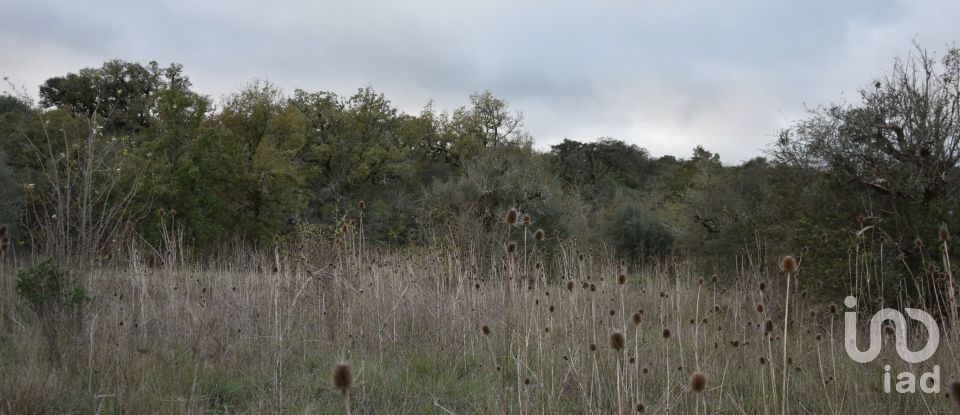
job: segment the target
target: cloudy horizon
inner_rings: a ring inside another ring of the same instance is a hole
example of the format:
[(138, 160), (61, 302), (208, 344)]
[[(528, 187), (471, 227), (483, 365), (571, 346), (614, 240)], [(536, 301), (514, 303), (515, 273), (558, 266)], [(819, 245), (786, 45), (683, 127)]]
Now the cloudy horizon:
[(518, 4), (500, 0), (476, 4), (431, 1), (384, 3), (365, 1), (337, 4), (289, 0), (270, 7), (256, 2), (239, 1), (130, 3), (124, 2), (0, 2), (5, 12), (0, 17), (0, 73), (35, 96), (38, 85), (47, 78), (98, 66), (108, 59), (182, 64), (197, 91), (215, 98), (237, 90), (254, 78), (269, 79), (288, 93), (296, 89), (332, 91), (345, 96), (370, 85), (406, 113), (417, 113), (430, 101), (441, 111), (465, 105), (473, 92), (489, 90), (525, 114), (525, 126), (542, 150), (566, 138), (588, 141), (608, 136), (641, 146), (655, 155), (689, 156), (697, 144), (720, 154), (724, 163), (736, 163), (760, 155), (779, 130), (805, 114), (805, 109), (855, 96), (856, 89), (888, 70), (893, 59), (911, 52), (913, 42), (939, 53), (955, 40), (954, 28), (960, 5), (945, 0), (829, 2), (820, 0), (785, 4), (746, 0), (729, 2), (529, 2)]

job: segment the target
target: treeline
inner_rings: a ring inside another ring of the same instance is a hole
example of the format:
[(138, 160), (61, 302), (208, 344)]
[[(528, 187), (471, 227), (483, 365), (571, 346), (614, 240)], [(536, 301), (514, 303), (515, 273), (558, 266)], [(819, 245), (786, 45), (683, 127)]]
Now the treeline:
[(322, 243), (336, 244), (361, 219), (368, 244), (401, 245), (437, 242), (499, 246), (504, 240), (503, 214), (512, 207), (531, 218), (530, 231), (542, 227), (550, 240), (576, 240), (586, 249), (612, 249), (636, 259), (679, 254), (722, 259), (751, 267), (789, 251), (819, 258), (803, 265), (817, 273), (845, 273), (852, 253), (877, 252), (882, 245), (888, 260), (914, 264), (934, 263), (936, 239), (938, 225), (956, 225), (957, 169), (960, 151), (960, 56), (955, 48), (938, 58), (918, 48), (917, 53), (896, 62), (887, 74), (866, 85), (852, 102), (820, 107), (784, 131), (767, 154), (738, 165), (722, 165), (719, 155), (697, 146), (688, 158), (653, 157), (641, 147), (606, 137), (588, 142), (566, 140), (544, 152), (535, 150), (520, 113), (488, 92), (473, 94), (465, 106), (444, 112), (427, 104), (419, 114), (404, 114), (372, 88), (361, 88), (352, 96), (297, 90), (287, 95), (272, 83), (257, 81), (217, 102), (194, 90), (182, 67), (116, 61), (50, 79), (40, 86), (38, 104), (21, 95), (0, 97), (0, 221), (12, 226), (15, 246), (22, 251), (38, 250), (64, 255), (109, 255), (131, 237), (156, 246), (176, 233), (196, 255), (215, 250), (227, 241), (240, 239), (263, 246), (307, 235)]

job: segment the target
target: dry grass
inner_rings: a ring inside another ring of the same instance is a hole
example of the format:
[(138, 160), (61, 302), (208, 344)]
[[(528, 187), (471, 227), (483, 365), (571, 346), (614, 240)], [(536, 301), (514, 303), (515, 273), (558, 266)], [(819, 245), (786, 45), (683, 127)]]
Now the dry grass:
[[(782, 326), (787, 282), (774, 263), (769, 271), (735, 271), (714, 277), (689, 260), (630, 265), (561, 245), (549, 261), (523, 246), (515, 253), (492, 260), (476, 251), (439, 247), (388, 252), (361, 251), (356, 242), (334, 250), (258, 256), (225, 255), (230, 261), (194, 267), (150, 268), (133, 257), (125, 267), (100, 269), (87, 276), (86, 284), (93, 297), (86, 308), (82, 332), (61, 335), (58, 354), (50, 358), (35, 316), (17, 299), (10, 305), (0, 341), (0, 413), (344, 413), (344, 398), (329, 376), (337, 364), (350, 363), (353, 372), (348, 402), (353, 414), (408, 413), (635, 413), (638, 407), (649, 413), (775, 413), (862, 414), (950, 412), (956, 408), (946, 395), (958, 369), (952, 350), (959, 344), (952, 334), (933, 360), (909, 369), (896, 355), (890, 343), (874, 363), (859, 365), (847, 357), (842, 346), (842, 308), (836, 315), (802, 295), (805, 275), (794, 273), (787, 331)], [(940, 363), (943, 393), (937, 395), (882, 393), (882, 365), (917, 373)]]

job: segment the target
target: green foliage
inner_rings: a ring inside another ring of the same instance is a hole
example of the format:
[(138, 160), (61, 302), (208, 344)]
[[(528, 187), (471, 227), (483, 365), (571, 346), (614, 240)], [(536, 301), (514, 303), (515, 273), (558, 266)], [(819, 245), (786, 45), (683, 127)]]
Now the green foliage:
[[(41, 87), (41, 110), (35, 111), (15, 97), (0, 97), (0, 141), (9, 169), (0, 164), (0, 193), (14, 201), (22, 183), (35, 183), (44, 173), (34, 154), (50, 128), (59, 133), (47, 152), (72, 156), (82, 153), (91, 122), (105, 126), (94, 143), (107, 144), (98, 178), (118, 176), (123, 187), (137, 189), (130, 207), (132, 229), (153, 243), (172, 225), (184, 229), (189, 246), (203, 252), (234, 236), (265, 244), (297, 238), (296, 232), (312, 229), (311, 239), (333, 241), (339, 224), (363, 220), (365, 239), (372, 244), (407, 244), (460, 234), (464, 242), (498, 250), (507, 234), (501, 216), (512, 207), (534, 218), (535, 226), (560, 239), (576, 235), (582, 244), (612, 246), (622, 254), (641, 257), (681, 252), (718, 259), (747, 257), (755, 267), (774, 261), (777, 255), (805, 248), (818, 258), (804, 267), (826, 273), (842, 272), (848, 257), (850, 234), (869, 227), (868, 235), (919, 264), (926, 258), (911, 248), (913, 237), (931, 235), (938, 224), (959, 225), (952, 208), (958, 202), (956, 132), (960, 52), (951, 49), (939, 63), (924, 53), (897, 63), (891, 73), (862, 91), (858, 102), (821, 109), (786, 132), (776, 144), (770, 160), (761, 157), (736, 166), (721, 164), (720, 156), (698, 145), (687, 159), (666, 156), (653, 159), (643, 148), (610, 138), (587, 142), (565, 140), (545, 153), (533, 150), (520, 113), (488, 91), (471, 95), (467, 104), (448, 113), (426, 105), (419, 114), (403, 114), (382, 94), (368, 87), (349, 96), (297, 90), (290, 97), (268, 82), (255, 82), (225, 98), (218, 111), (208, 98), (193, 91), (182, 67), (112, 61), (49, 80)], [(0, 208), (0, 218), (24, 217), (21, 203), (9, 202)], [(35, 195), (52, 193), (56, 187), (37, 182), (33, 193), (23, 193), (25, 203), (36, 203)], [(28, 226), (40, 229), (49, 218), (38, 216)], [(109, 190), (110, 180), (101, 180), (96, 191)]]
[(532, 150), (529, 143), (514, 143), (484, 149), (476, 156), (465, 163), (460, 174), (450, 180), (436, 183), (426, 192), (425, 209), (428, 216), (425, 220), (430, 227), (450, 237), (465, 238), (461, 242), (499, 249), (507, 229), (502, 217), (510, 208), (516, 208), (523, 214), (531, 215), (536, 226), (547, 230), (552, 236), (569, 237), (577, 230), (584, 229), (583, 218), (575, 215), (580, 202), (565, 191), (561, 182), (549, 171), (549, 164), (544, 156)]
[(7, 165), (15, 169), (21, 169), (37, 165), (29, 142), (25, 136), (24, 131), (33, 126), (32, 121), (35, 115), (27, 103), (16, 97), (8, 95), (0, 95), (0, 152), (5, 153)]
[[(45, 107), (67, 107), (81, 114), (88, 116), (96, 115), (106, 120), (105, 125), (110, 131), (125, 132), (136, 132), (151, 125), (151, 113), (155, 104), (155, 91), (162, 85), (161, 77), (162, 71), (156, 62), (150, 62), (147, 66), (113, 59), (99, 68), (85, 68), (76, 73), (70, 73), (65, 76), (50, 78), (40, 87), (41, 105)], [(179, 68), (175, 64), (171, 69)]]
[(671, 252), (675, 237), (673, 233), (650, 209), (646, 209), (634, 203), (623, 203), (613, 209), (609, 217), (605, 222), (604, 233), (608, 240), (612, 241), (617, 251), (622, 254), (637, 258), (659, 257), (667, 255)]
[(16, 290), (19, 296), (30, 304), (33, 309), (37, 310), (39, 314), (43, 310), (50, 308), (63, 308), (74, 309), (82, 305), (87, 297), (83, 288), (75, 285), (69, 277), (68, 273), (50, 259), (48, 259), (30, 268), (19, 271), (17, 275)]
[(640, 147), (609, 138), (603, 138), (595, 142), (583, 143), (566, 139), (560, 144), (552, 146), (550, 154), (554, 172), (570, 186), (580, 189), (594, 199), (609, 199), (619, 186), (641, 191), (657, 178), (658, 168), (657, 163), (651, 159), (646, 151)]
[(19, 223), (19, 214), (22, 203), (22, 192), (18, 185), (13, 169), (8, 165), (6, 156), (2, 150), (0, 150), (0, 225), (5, 225), (11, 227)]

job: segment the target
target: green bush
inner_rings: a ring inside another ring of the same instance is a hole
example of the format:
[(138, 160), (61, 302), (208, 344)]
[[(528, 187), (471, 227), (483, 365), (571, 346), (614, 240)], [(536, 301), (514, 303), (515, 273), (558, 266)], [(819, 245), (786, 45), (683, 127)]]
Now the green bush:
[(28, 302), (32, 308), (40, 314), (43, 310), (50, 308), (56, 309), (61, 308), (78, 308), (86, 298), (86, 294), (83, 288), (72, 285), (67, 272), (54, 263), (50, 258), (27, 270), (18, 271), (16, 289), (20, 297)]
[(19, 271), (17, 275), (16, 290), (18, 294), (36, 314), (48, 347), (47, 351), (51, 360), (58, 360), (63, 357), (63, 352), (71, 340), (82, 330), (82, 307), (87, 299), (86, 291), (76, 283), (65, 270), (51, 260), (48, 259), (31, 268)]
[(612, 242), (615, 248), (622, 254), (637, 258), (643, 258), (651, 256), (660, 256), (669, 254), (673, 246), (674, 240), (673, 232), (650, 211), (637, 204), (630, 203), (621, 206), (613, 212), (606, 224), (604, 233), (607, 240)]
[(20, 209), (22, 202), (21, 197), (23, 192), (17, 186), (17, 181), (13, 170), (8, 163), (8, 158), (2, 149), (0, 149), (0, 225), (5, 225), (12, 227), (19, 222)]

